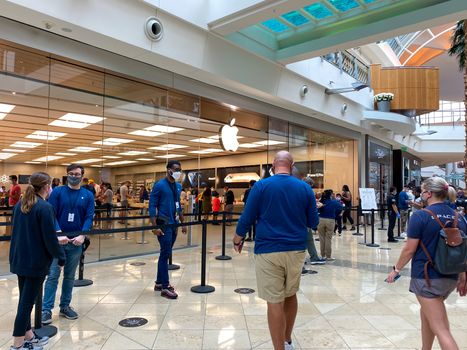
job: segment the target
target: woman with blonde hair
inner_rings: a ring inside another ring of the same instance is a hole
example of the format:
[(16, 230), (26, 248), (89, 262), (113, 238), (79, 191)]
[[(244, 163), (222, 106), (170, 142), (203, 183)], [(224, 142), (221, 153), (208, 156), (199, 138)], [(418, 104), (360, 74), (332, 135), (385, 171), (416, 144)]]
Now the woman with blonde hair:
[[(407, 241), (401, 252), (400, 257), (387, 278), (387, 282), (393, 283), (396, 277), (406, 264), (411, 260), (411, 272), (410, 291), (415, 294), (420, 306), (422, 345), (422, 350), (431, 349), (436, 335), (442, 350), (457, 350), (458, 346), (451, 333), (444, 301), (456, 288), (461, 296), (465, 296), (467, 287), (466, 282), (466, 272), (447, 275), (439, 273), (427, 263), (430, 259), (422, 248), (422, 242), (430, 256), (434, 259), (440, 234), (441, 227), (437, 219), (444, 225), (449, 222), (448, 227), (457, 219), (459, 231), (467, 232), (466, 221), (445, 203), (447, 199), (451, 200), (456, 194), (455, 190), (443, 179), (439, 177), (432, 177), (423, 182), (421, 188), (421, 200), (426, 204), (426, 208), (418, 211), (411, 216), (407, 232)], [(425, 264), (428, 269), (425, 274)]]
[(13, 209), (13, 228), (9, 253), (10, 271), (18, 276), (19, 298), (17, 313), (14, 324), (13, 338), (13, 346), (9, 349), (41, 349), (48, 341), (48, 337), (40, 337), (31, 330), (31, 311), (47, 274), (53, 258), (59, 259), (59, 265), (63, 266), (65, 262), (65, 254), (59, 244), (55, 230), (55, 215), (52, 206), (46, 201), (51, 185), (51, 178), (47, 173), (37, 172), (31, 175), (28, 186), (21, 200)]

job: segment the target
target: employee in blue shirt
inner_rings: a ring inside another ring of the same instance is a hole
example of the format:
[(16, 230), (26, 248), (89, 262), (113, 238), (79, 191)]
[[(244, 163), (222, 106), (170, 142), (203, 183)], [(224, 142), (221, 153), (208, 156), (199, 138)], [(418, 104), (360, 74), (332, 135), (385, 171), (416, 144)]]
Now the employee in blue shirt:
[[(56, 231), (62, 233), (82, 232), (91, 230), (92, 226), (95, 206), (94, 197), (92, 193), (84, 188), (80, 188), (80, 184), (84, 174), (84, 167), (78, 164), (72, 164), (67, 167), (67, 185), (58, 187), (53, 190), (49, 198), (49, 203), (53, 206), (56, 216)], [(78, 318), (78, 313), (70, 306), (76, 271), (82, 252), (82, 245), (85, 239), (85, 235), (81, 234), (77, 236), (58, 236), (59, 242), (63, 245), (66, 256), (66, 261), (63, 271), (64, 275), (62, 286), (60, 301), (60, 316), (73, 320)], [(43, 325), (52, 323), (52, 310), (54, 306), (55, 297), (61, 270), (58, 264), (58, 260), (54, 259), (50, 268), (48, 277), (45, 283), (43, 303), (42, 320)]]
[(407, 193), (409, 189), (407, 186), (404, 186), (402, 191), (399, 193), (398, 202), (398, 207), (400, 215), (400, 219), (401, 231), (405, 236), (406, 232), (406, 228), (408, 220), (408, 216), (409, 204), (410, 200), (409, 199), (408, 193)]
[(293, 159), (289, 152), (281, 151), (276, 154), (273, 164), (274, 176), (258, 181), (250, 192), (245, 208), (239, 220), (233, 242), (235, 250), (239, 251), (245, 236), (252, 224), (257, 221), (254, 254), (259, 297), (267, 301), (268, 311), (268, 322), (273, 344), (275, 349), (293, 349), (291, 342), (291, 335), (297, 311), (298, 304), (296, 294), (299, 288), (302, 268), (304, 262), (308, 236), (307, 227), (315, 229), (319, 221), (316, 204), (312, 189), (304, 182), (290, 175), (293, 167)]
[[(183, 211), (180, 204), (181, 185), (176, 181), (179, 181), (182, 175), (180, 162), (175, 160), (170, 160), (167, 164), (167, 173), (166, 177), (156, 183), (151, 192), (149, 200), (149, 215), (153, 225), (176, 224), (178, 221), (183, 222)], [(156, 229), (152, 232), (157, 236), (160, 246), (160, 250), (157, 273), (154, 289), (156, 291), (160, 291), (162, 296), (169, 299), (176, 299), (178, 296), (173, 286), (169, 284), (168, 261), (172, 253), (172, 248), (175, 242), (177, 236), (177, 232), (176, 228), (170, 227), (160, 229)], [(182, 233), (186, 234), (186, 227), (182, 227)]]

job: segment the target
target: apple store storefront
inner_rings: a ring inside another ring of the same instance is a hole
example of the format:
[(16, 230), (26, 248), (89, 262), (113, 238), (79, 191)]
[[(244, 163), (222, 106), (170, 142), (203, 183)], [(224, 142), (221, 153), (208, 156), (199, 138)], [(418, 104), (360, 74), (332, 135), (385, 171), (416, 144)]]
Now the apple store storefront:
[[(136, 209), (127, 215), (141, 215), (148, 203), (140, 203), (139, 194), (142, 185), (149, 189), (166, 174), (165, 165), (168, 159), (180, 160), (184, 173), (182, 187), (201, 188), (208, 186), (222, 194), (225, 184), (232, 189), (239, 204), (236, 208), (241, 211), (241, 198), (250, 180), (259, 180), (266, 176), (275, 153), (280, 150), (290, 151), (301, 174), (314, 177), (317, 192), (329, 187), (339, 192), (345, 183), (356, 192), (358, 181), (357, 141), (317, 131), (279, 119), (273, 115), (266, 115), (218, 101), (172, 89), (136, 78), (0, 40), (0, 183), (2, 187), (0, 207), (3, 212), (8, 210), (5, 206), (6, 191), (10, 188), (8, 175), (17, 175), (24, 192), (29, 175), (37, 171), (45, 171), (62, 182), (66, 179), (66, 166), (71, 163), (81, 163), (85, 168), (85, 176), (98, 184), (102, 182), (110, 183), (115, 195), (122, 181), (130, 181), (131, 207)], [(103, 260), (116, 257), (149, 253), (157, 249), (156, 244), (140, 244), (141, 232), (130, 232), (126, 240), (117, 235), (93, 236), (88, 260)], [(8, 242), (1, 242), (0, 260), (7, 261)], [(132, 227), (147, 224), (141, 220), (130, 223)], [(5, 226), (0, 226), (0, 235), (7, 233)], [(179, 240), (176, 245), (183, 246), (188, 242)], [(115, 221), (113, 228), (123, 225)], [(0, 263), (4, 270), (9, 265)]]

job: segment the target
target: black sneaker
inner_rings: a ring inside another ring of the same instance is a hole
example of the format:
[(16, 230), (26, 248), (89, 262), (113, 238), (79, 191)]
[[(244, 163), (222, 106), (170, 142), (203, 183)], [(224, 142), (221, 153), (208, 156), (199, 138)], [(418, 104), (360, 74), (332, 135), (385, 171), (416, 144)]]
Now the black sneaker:
[(165, 288), (161, 290), (161, 296), (166, 298), (169, 299), (176, 299), (178, 298), (178, 294), (175, 291), (173, 287), (171, 288)]
[(32, 333), (35, 335), (30, 340), (26, 340), (26, 342), (30, 343), (35, 347), (41, 347), (46, 345), (49, 341), (49, 337), (47, 336), (39, 337), (36, 333)]
[(18, 348), (13, 346), (10, 346), (10, 350), (43, 350), (43, 347), (39, 346), (35, 346), (31, 343), (27, 341), (26, 340), (22, 346)]
[(48, 325), (48, 324), (52, 323), (52, 312), (48, 310), (43, 310), (42, 313), (41, 319), (41, 323), (44, 325)]
[(388, 242), (391, 243), (397, 243), (400, 242), (396, 239), (388, 239)]
[(253, 240), (251, 238), (247, 238), (246, 237), (245, 242), (250, 242)]
[(70, 320), (74, 320), (78, 318), (78, 314), (77, 313), (71, 306), (68, 306), (61, 309), (59, 315), (64, 317)]

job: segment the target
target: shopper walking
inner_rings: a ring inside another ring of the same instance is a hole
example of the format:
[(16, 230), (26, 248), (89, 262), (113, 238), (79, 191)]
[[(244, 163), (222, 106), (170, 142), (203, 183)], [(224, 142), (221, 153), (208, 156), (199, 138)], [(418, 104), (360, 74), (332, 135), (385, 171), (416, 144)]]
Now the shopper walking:
[(239, 220), (233, 242), (235, 250), (239, 252), (244, 238), (252, 224), (257, 221), (256, 241), (254, 250), (256, 265), (256, 275), (258, 287), (258, 295), (267, 302), (269, 328), (273, 344), (275, 350), (293, 349), (291, 336), (297, 312), (298, 304), (296, 294), (299, 288), (302, 266), (304, 261), (307, 238), (307, 227), (314, 228), (318, 225), (318, 218), (316, 205), (311, 188), (302, 181), (290, 175), (293, 167), (293, 159), (289, 152), (281, 151), (276, 154), (273, 162), (274, 176), (258, 181), (250, 192), (247, 204)]
[(326, 258), (327, 261), (331, 261), (335, 260), (332, 256), (332, 236), (333, 236), (336, 219), (341, 213), (342, 209), (342, 206), (340, 202), (332, 198), (333, 192), (331, 189), (328, 189), (323, 192), (320, 202), (323, 205), (318, 209), (319, 215), (319, 219), (318, 232), (320, 240), (320, 246), (321, 256)]
[[(89, 231), (92, 227), (95, 208), (94, 195), (89, 191), (79, 186), (84, 174), (84, 167), (78, 164), (72, 164), (67, 167), (67, 186), (63, 186), (55, 188), (50, 195), (49, 202), (53, 207), (56, 214), (55, 228), (57, 232), (68, 233)], [(85, 239), (85, 234), (78, 235), (59, 236), (59, 240), (63, 247), (66, 257), (66, 261), (63, 271), (63, 277), (59, 307), (60, 307), (59, 315), (71, 320), (78, 319), (78, 313), (70, 306), (71, 302), (76, 270), (82, 253), (82, 245)], [(42, 321), (43, 325), (52, 323), (52, 310), (54, 307), (55, 298), (61, 271), (57, 259), (53, 259), (45, 285), (43, 302)]]
[(355, 230), (354, 221), (351, 215), (352, 199), (352, 195), (351, 193), (348, 185), (343, 185), (342, 190), (342, 201), (344, 202), (345, 208), (343, 214), (343, 218), (342, 216), (344, 226), (343, 227), (344, 230), (348, 230), (347, 229), (346, 225), (348, 220), (351, 225), (351, 230)]
[[(428, 264), (428, 258), (421, 244), (423, 243), (429, 255), (434, 258), (440, 235), (441, 227), (438, 220), (444, 225), (448, 222), (454, 223), (458, 214), (443, 202), (447, 199), (455, 198), (455, 190), (447, 184), (445, 180), (439, 177), (431, 177), (423, 182), (421, 196), (423, 202), (427, 204), (426, 209), (417, 211), (411, 218), (407, 233), (408, 239), (401, 252), (400, 257), (387, 277), (388, 283), (393, 283), (396, 277), (408, 262), (411, 261), (411, 272), (410, 291), (415, 294), (420, 306), (422, 349), (431, 349), (436, 336), (442, 350), (455, 350), (459, 348), (451, 333), (444, 301), (456, 287), (461, 296), (466, 295), (466, 273), (447, 275), (440, 274)], [(458, 219), (457, 226), (463, 233), (467, 232), (466, 222), (462, 219)], [(425, 265), (427, 269), (428, 276), (425, 275)]]
[(13, 210), (13, 230), (11, 240), (9, 256), (10, 271), (18, 276), (19, 299), (13, 334), (13, 346), (9, 349), (41, 349), (48, 341), (48, 337), (39, 337), (31, 330), (31, 311), (47, 274), (53, 258), (57, 259), (59, 266), (63, 266), (65, 262), (64, 250), (60, 247), (54, 227), (55, 215), (52, 206), (46, 201), (51, 185), (51, 178), (46, 172), (36, 172), (29, 177), (29, 184), (21, 201)]
[[(156, 183), (151, 192), (149, 202), (149, 216), (153, 225), (160, 225), (175, 224), (184, 220), (183, 213), (180, 203), (181, 186), (178, 182), (182, 175), (180, 162), (176, 160), (171, 160), (166, 164), (167, 172), (166, 177)], [(170, 227), (155, 229), (153, 232), (157, 237), (160, 247), (160, 252), (158, 262), (157, 273), (154, 288), (155, 291), (160, 291), (160, 295), (169, 299), (176, 299), (178, 296), (173, 286), (170, 285), (168, 270), (168, 260), (172, 253), (172, 248), (176, 240), (177, 234), (177, 229)], [(181, 230), (186, 235), (186, 227), (184, 226)]]

